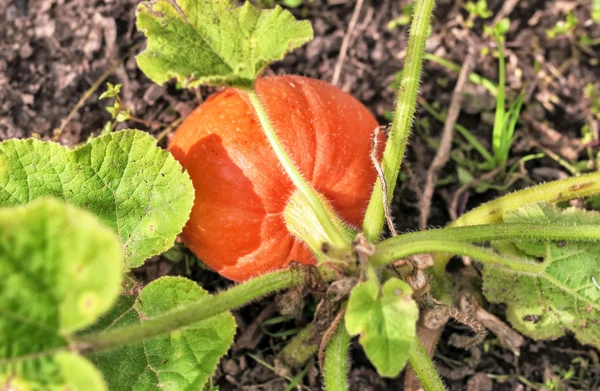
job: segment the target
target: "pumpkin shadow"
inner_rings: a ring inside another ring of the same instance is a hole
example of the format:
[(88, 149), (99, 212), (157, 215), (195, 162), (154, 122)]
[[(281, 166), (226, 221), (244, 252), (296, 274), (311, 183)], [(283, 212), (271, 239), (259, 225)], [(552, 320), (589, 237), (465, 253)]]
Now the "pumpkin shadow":
[(204, 137), (186, 151), (174, 145), (169, 148), (174, 157), (186, 168), (192, 180), (195, 191), (195, 199), (190, 218), (181, 235), (184, 242), (196, 255), (212, 268), (218, 271), (224, 267), (236, 265), (239, 258), (256, 250), (260, 243), (260, 231), (265, 215), (265, 209), (251, 182), (245, 175), (241, 168), (232, 160), (223, 144), (221, 137), (215, 134), (211, 134)]

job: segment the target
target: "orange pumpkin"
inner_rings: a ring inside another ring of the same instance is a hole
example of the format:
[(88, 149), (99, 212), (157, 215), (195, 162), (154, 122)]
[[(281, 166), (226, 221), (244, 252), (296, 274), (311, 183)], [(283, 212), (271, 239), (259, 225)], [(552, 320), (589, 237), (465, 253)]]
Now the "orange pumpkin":
[[(306, 264), (314, 264), (315, 258), (308, 248), (288, 232), (282, 214), (290, 197), (295, 190), (272, 150), (245, 93), (234, 89), (227, 89), (212, 96), (191, 113), (180, 126), (172, 139), (169, 149), (178, 161), (187, 169), (195, 188), (195, 201), (190, 218), (181, 235), (183, 242), (204, 262), (225, 277), (239, 281), (287, 266), (291, 260)], [(369, 157), (373, 133), (378, 124), (375, 119), (364, 106), (350, 95), (323, 81), (297, 76), (275, 76), (258, 79), (256, 89), (283, 145), (305, 178), (314, 188), (328, 199), (342, 219), (353, 226), (360, 226), (377, 175)]]

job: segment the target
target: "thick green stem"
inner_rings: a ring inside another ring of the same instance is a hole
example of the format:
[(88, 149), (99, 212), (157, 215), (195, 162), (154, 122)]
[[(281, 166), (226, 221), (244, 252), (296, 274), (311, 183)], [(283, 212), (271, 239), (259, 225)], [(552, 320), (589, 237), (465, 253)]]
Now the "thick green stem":
[(543, 271), (547, 266), (532, 259), (516, 258), (501, 255), (489, 249), (476, 246), (470, 243), (447, 240), (435, 239), (432, 240), (426, 239), (425, 240), (413, 241), (406, 243), (401, 246), (396, 246), (388, 248), (385, 252), (376, 252), (371, 258), (371, 263), (375, 266), (382, 266), (414, 254), (431, 253), (437, 253), (467, 256), (486, 264), (496, 267), (502, 267), (518, 273), (527, 274), (537, 274)]
[(314, 323), (310, 323), (298, 334), (291, 338), (291, 339), (286, 345), (280, 353), (279, 357), (286, 366), (293, 368), (300, 368), (307, 364), (312, 357), (317, 353), (319, 347), (317, 343), (311, 343), (311, 339), (313, 338), (314, 327)]
[(600, 225), (572, 225), (549, 223), (543, 225), (539, 224), (508, 224), (503, 223), (472, 226), (444, 228), (410, 233), (387, 239), (376, 246), (376, 257), (388, 252), (392, 252), (413, 242), (427, 240), (444, 240), (464, 242), (483, 242), (493, 240), (520, 240), (543, 241), (557, 241), (561, 240), (572, 241), (595, 241), (600, 240)]
[[(331, 250), (328, 254), (323, 253), (322, 248), (324, 243), (332, 243), (332, 239), (327, 234), (324, 229), (320, 220), (303, 195), (297, 189), (289, 199), (283, 214), (287, 229), (290, 233), (304, 242), (309, 246), (319, 261), (323, 262), (330, 257)], [(318, 196), (336, 228), (344, 237), (345, 243), (351, 243), (357, 234), (346, 225), (342, 219), (337, 216), (331, 203), (323, 196), (319, 194)], [(347, 244), (345, 248), (339, 248), (339, 253), (345, 253), (344, 258), (350, 258), (352, 253), (350, 248)]]
[[(454, 227), (493, 224), (501, 221), (505, 213), (519, 208), (525, 205), (540, 202), (548, 202), (555, 203), (567, 201), (572, 199), (588, 197), (600, 194), (600, 172), (597, 172), (537, 185), (511, 193), (479, 206), (448, 225)], [(442, 276), (450, 257), (443, 254), (436, 254), (434, 270), (438, 276)]]
[(416, 342), (413, 345), (410, 352), (409, 361), (414, 371), (424, 390), (429, 391), (444, 391), (446, 389), (434, 366), (432, 361), (420, 340), (417, 338)]
[[(135, 325), (122, 327), (97, 334), (86, 335), (75, 339), (74, 343), (86, 351), (98, 351), (110, 349), (119, 346), (133, 344), (209, 318), (224, 312), (244, 305), (258, 298), (277, 291), (299, 285), (304, 283), (304, 273), (297, 270), (285, 270), (263, 275), (231, 288), (214, 296), (207, 296), (197, 301)], [(327, 268), (321, 266), (320, 270), (322, 277), (326, 280), (332, 280), (335, 275)]]
[[(427, 37), (432, 12), (434, 5), (434, 0), (416, 0), (413, 21), (410, 30), (406, 59), (401, 82), (398, 93), (398, 100), (389, 138), (383, 155), (382, 168), (387, 186), (387, 202), (390, 203), (392, 198), (414, 117), (416, 102), (423, 59), (423, 54)], [(381, 234), (384, 222), (384, 208), (381, 182), (378, 178), (370, 199), (363, 225), (363, 230), (367, 239), (372, 242), (378, 241)]]
[(515, 192), (496, 199), (480, 206), (465, 214), (449, 225), (455, 227), (459, 226), (478, 225), (495, 223), (501, 221), (504, 213), (515, 210), (524, 205), (539, 202), (548, 202), (555, 203), (562, 202), (577, 198), (587, 197), (600, 194), (600, 172), (590, 173), (579, 176), (538, 185)]
[(257, 93), (254, 89), (246, 89), (250, 102), (254, 109), (261, 125), (270, 144), (285, 171), (295, 186), (306, 199), (308, 203), (313, 210), (324, 230), (335, 246), (341, 248), (347, 248), (349, 244), (333, 222), (331, 217), (319, 198), (318, 194), (304, 178), (295, 164), (287, 153), (277, 134), (261, 101)]
[(348, 365), (349, 361), (348, 356), (350, 337), (345, 327), (344, 322), (340, 322), (336, 330), (328, 344), (325, 355), (324, 370), (325, 391), (347, 391), (347, 381)]

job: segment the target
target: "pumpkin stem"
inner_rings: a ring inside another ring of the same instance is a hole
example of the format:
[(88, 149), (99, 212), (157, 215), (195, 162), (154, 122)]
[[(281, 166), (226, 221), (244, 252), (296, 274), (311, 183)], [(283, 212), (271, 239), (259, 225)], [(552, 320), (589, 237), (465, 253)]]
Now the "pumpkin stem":
[(344, 247), (348, 246), (352, 239), (348, 240), (339, 222), (333, 221), (340, 218), (334, 217), (333, 209), (329, 206), (326, 206), (327, 200), (316, 192), (312, 187), (305, 179), (291, 158), (287, 153), (276, 132), (261, 101), (254, 87), (242, 90), (248, 94), (250, 102), (254, 109), (267, 138), (280, 163), (298, 191), (306, 201), (302, 201), (306, 206), (306, 212), (311, 214), (310, 219), (315, 219), (318, 223), (319, 227), (318, 231), (323, 231), (327, 238), (327, 243), (331, 243), (336, 247)]
[(290, 233), (307, 244), (316, 256), (319, 262), (327, 261), (333, 258), (340, 260), (344, 258), (351, 257), (352, 253), (350, 244), (356, 235), (356, 233), (346, 225), (340, 217), (336, 215), (332, 206), (328, 200), (322, 195), (315, 192), (331, 221), (335, 227), (336, 231), (341, 233), (345, 244), (340, 247), (324, 228), (316, 213), (302, 193), (297, 189), (290, 198), (284, 210), (284, 219), (287, 227)]

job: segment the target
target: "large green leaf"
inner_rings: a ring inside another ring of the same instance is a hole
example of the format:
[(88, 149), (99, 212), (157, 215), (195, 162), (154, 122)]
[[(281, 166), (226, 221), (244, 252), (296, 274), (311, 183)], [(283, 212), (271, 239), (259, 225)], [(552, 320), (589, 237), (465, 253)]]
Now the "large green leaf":
[(0, 389), (34, 389), (44, 390), (58, 388), (76, 390), (106, 390), (100, 375), (87, 360), (67, 351), (70, 335), (82, 328), (88, 326), (111, 307), (117, 298), (121, 287), (123, 253), (118, 237), (93, 215), (55, 199), (41, 198), (27, 205), (0, 209), (0, 300)]
[[(125, 346), (94, 354), (91, 358), (104, 374), (111, 389), (120, 390), (200, 390), (213, 373), (219, 360), (227, 351), (232, 343), (236, 328), (234, 319), (230, 313), (223, 313), (214, 317), (183, 328), (171, 331), (168, 335), (156, 337), (135, 345)], [(93, 332), (139, 323), (140, 318), (148, 319), (164, 313), (177, 307), (193, 302), (208, 294), (195, 283), (187, 279), (178, 277), (163, 277), (147, 285), (136, 300), (130, 296), (123, 296), (116, 307), (89, 331)]]
[(397, 376), (406, 364), (409, 356), (409, 351), (416, 338), (416, 323), (419, 316), (419, 312), (416, 302), (411, 298), (412, 291), (409, 285), (399, 279), (391, 278), (380, 288), (376, 281), (369, 280), (358, 285), (352, 290), (349, 300), (345, 317), (346, 329), (350, 335), (360, 335), (359, 341), (370, 360), (382, 376), (393, 377)]
[(159, 0), (140, 4), (137, 11), (137, 26), (148, 37), (148, 48), (137, 57), (138, 65), (146, 75), (156, 83), (161, 84), (173, 78), (187, 86), (192, 87), (202, 84), (238, 86), (251, 86), (259, 74), (269, 63), (283, 58), (285, 54), (311, 40), (313, 33), (309, 21), (297, 22), (290, 12), (283, 10), (278, 6), (273, 9), (260, 11), (249, 2), (238, 8), (232, 0)]
[[(517, 250), (526, 255), (542, 258), (543, 271), (538, 274), (522, 274), (502, 268), (485, 266), (483, 275), (484, 281), (484, 294), (490, 302), (507, 304), (507, 318), (516, 329), (526, 335), (536, 339), (556, 338), (564, 335), (565, 330), (571, 330), (582, 343), (588, 343), (600, 348), (600, 290), (593, 281), (600, 281), (600, 242), (545, 242), (520, 241), (514, 243)], [(588, 224), (600, 224), (600, 213), (581, 210), (573, 208), (562, 210), (549, 204), (532, 204), (504, 215), (504, 222), (509, 223), (534, 224), (560, 224), (567, 230), (574, 226)]]
[(146, 258), (163, 252), (171, 246), (187, 220), (193, 203), (194, 191), (188, 176), (179, 164), (168, 152), (158, 147), (154, 138), (142, 131), (128, 130), (99, 137), (72, 151), (55, 143), (33, 140), (10, 140), (0, 143), (0, 206), (21, 205), (42, 196), (55, 196), (92, 212), (119, 235), (125, 252), (125, 267), (129, 268), (141, 265)]

